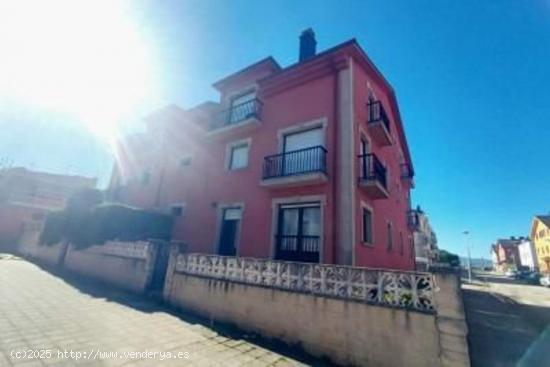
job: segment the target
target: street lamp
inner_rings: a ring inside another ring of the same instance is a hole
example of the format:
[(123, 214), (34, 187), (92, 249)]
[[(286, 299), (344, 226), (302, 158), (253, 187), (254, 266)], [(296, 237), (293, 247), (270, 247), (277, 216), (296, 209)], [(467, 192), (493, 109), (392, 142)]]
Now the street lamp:
[(471, 265), (471, 256), (469, 242), (467, 236), (469, 235), (469, 231), (468, 230), (464, 230), (463, 233), (465, 237), (465, 242), (467, 251), (468, 261), (468, 279), (470, 283), (472, 282)]

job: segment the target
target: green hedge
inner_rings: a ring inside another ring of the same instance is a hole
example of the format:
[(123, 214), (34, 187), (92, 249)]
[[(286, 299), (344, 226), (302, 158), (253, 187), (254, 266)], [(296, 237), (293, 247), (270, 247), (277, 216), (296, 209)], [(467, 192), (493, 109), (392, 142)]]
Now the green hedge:
[(98, 205), (91, 208), (80, 207), (76, 208), (69, 206), (63, 211), (49, 213), (46, 219), (45, 225), (40, 237), (40, 243), (51, 245), (66, 240), (75, 246), (81, 248), (104, 243), (110, 240), (133, 241), (140, 240), (157, 239), (170, 240), (172, 225), (172, 217), (168, 215), (121, 205), (111, 204), (107, 205)]

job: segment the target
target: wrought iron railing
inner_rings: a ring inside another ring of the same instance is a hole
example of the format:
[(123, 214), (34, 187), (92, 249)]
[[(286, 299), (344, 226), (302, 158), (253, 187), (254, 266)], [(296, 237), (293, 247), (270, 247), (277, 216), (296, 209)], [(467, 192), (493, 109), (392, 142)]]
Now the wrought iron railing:
[(277, 245), (276, 250), (276, 258), (284, 260), (306, 262), (319, 262), (320, 242), (320, 236), (296, 235), (276, 235), (276, 241)]
[(322, 172), (326, 173), (326, 166), (327, 168), (326, 158), (327, 150), (322, 146), (316, 146), (314, 147), (286, 152), (279, 154), (264, 157), (263, 174), (264, 179), (318, 172)]
[(259, 99), (253, 99), (237, 105), (230, 106), (232, 107), (223, 111), (215, 118), (211, 125), (213, 129), (239, 123), (250, 118), (254, 118), (261, 119), (262, 103)]
[(360, 164), (360, 180), (365, 181), (376, 181), (380, 183), (383, 187), (387, 189), (387, 174), (386, 169), (374, 153), (370, 153), (368, 154), (363, 154), (358, 156)]
[(414, 176), (414, 172), (410, 164), (406, 163), (402, 163), (401, 165), (400, 163), (401, 177), (403, 179), (412, 179)]
[(368, 113), (368, 123), (373, 123), (381, 121), (386, 128), (389, 133), (390, 129), (390, 121), (386, 113), (382, 103), (379, 101), (372, 101), (367, 103)]
[(433, 274), (427, 273), (396, 271), (345, 266), (329, 265), (222, 256), (201, 254), (179, 254), (177, 260), (175, 268), (176, 272), (190, 275), (260, 286), (280, 289), (288, 291), (306, 293), (349, 300), (426, 312), (435, 312)]

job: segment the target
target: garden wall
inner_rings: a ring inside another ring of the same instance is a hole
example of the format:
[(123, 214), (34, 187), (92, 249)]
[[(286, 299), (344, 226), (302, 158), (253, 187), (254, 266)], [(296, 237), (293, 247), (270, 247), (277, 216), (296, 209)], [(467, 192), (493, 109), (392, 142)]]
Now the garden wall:
[(57, 266), (62, 259), (66, 247), (63, 244), (59, 243), (51, 245), (43, 245), (39, 244), (39, 239), (43, 226), (43, 222), (25, 222), (17, 244), (17, 250), (19, 254), (36, 260), (47, 265), (53, 266)]
[(155, 257), (155, 243), (147, 241), (125, 242), (109, 241), (102, 245), (97, 245), (82, 249), (77, 249), (73, 245), (69, 246), (65, 257), (64, 266), (67, 270), (111, 284), (117, 287), (129, 290), (135, 292), (144, 292), (147, 288), (152, 276)]
[(455, 273), (425, 273), (397, 272), (360, 268), (181, 253), (173, 247), (163, 297), (172, 305), (193, 311), (213, 320), (233, 324), (242, 329), (301, 346), (312, 355), (329, 358), (332, 362), (343, 365), (371, 366), (470, 366), (466, 340), (467, 332), (460, 294), (459, 279)]

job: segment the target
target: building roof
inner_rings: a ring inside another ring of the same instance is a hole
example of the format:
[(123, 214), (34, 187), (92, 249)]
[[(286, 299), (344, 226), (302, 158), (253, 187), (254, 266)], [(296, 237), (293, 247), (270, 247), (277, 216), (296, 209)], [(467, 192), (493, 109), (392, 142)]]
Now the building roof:
[(265, 67), (269, 68), (276, 72), (282, 69), (278, 63), (271, 55), (265, 58), (236, 72), (213, 83), (213, 88), (220, 89), (223, 85), (228, 83), (232, 81), (243, 74), (260, 68)]
[(544, 224), (548, 227), (550, 228), (550, 215), (538, 215), (534, 217)]
[(507, 238), (509, 239), (497, 239), (496, 244), (505, 247), (512, 247), (516, 246), (521, 242), (523, 241), (523, 237), (522, 239), (519, 238), (515, 239), (511, 239)]

